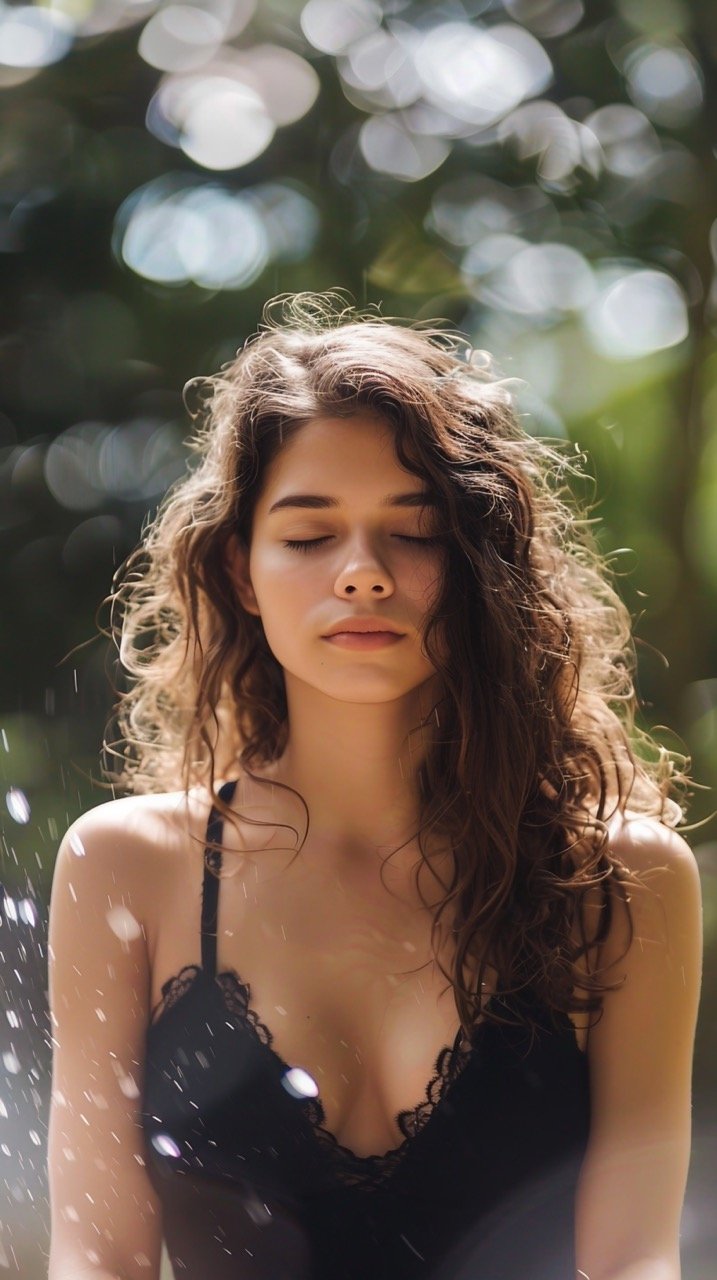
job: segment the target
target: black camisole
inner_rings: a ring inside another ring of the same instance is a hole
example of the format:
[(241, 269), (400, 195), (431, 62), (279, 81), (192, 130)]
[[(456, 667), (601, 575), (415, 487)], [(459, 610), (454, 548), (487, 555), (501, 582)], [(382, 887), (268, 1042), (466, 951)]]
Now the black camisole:
[[(422, 1101), (395, 1117), (402, 1143), (385, 1153), (362, 1157), (340, 1144), (328, 1129), (315, 1083), (300, 1063), (290, 1065), (274, 1051), (271, 1032), (251, 1007), (251, 987), (234, 971), (215, 972), (219, 882), (205, 864), (221, 868), (221, 816), (213, 808), (208, 822), (201, 910), (201, 966), (189, 964), (165, 983), (147, 1030), (142, 1114), (147, 1170), (162, 1206), (164, 1240), (176, 1280), (575, 1280), (574, 1201), (576, 1184), (589, 1135), (589, 1078), (587, 1057), (578, 1048), (571, 1018), (557, 1013), (558, 1027), (532, 995), (498, 999), (506, 1012), (528, 1002), (538, 1030), (481, 1021), (467, 1042), (461, 1033), (440, 1052)], [(219, 792), (229, 804), (237, 783), (230, 782)]]

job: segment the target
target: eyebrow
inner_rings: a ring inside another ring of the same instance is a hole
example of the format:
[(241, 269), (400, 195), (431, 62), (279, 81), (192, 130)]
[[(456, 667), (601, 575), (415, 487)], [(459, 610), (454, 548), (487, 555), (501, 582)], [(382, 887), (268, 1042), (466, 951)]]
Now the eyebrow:
[[(269, 509), (268, 514), (288, 508), (317, 509), (335, 508), (341, 505), (338, 499), (324, 495), (306, 494), (289, 494), (275, 502)], [(389, 494), (379, 502), (379, 506), (412, 507), (437, 506), (437, 496), (429, 491), (414, 491), (409, 493), (397, 494)]]

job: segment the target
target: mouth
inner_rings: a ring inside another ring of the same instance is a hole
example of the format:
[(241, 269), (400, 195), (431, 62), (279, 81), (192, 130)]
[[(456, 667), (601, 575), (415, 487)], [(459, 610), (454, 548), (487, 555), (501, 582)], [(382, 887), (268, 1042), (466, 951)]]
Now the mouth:
[(335, 625), (329, 633), (325, 633), (324, 638), (330, 638), (334, 635), (339, 634), (391, 634), (401, 636), (401, 632), (390, 623), (382, 624), (379, 619), (359, 617), (355, 618), (348, 618), (343, 622)]
[(338, 647), (370, 650), (397, 643), (404, 638), (402, 634), (394, 631), (384, 631), (374, 630), (368, 631), (347, 630), (332, 633), (323, 637), (324, 639)]

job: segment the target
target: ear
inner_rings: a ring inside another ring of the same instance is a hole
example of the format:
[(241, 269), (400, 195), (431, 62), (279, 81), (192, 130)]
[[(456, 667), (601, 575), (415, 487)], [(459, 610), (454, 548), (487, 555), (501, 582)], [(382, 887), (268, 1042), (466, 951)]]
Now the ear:
[(260, 612), (249, 574), (249, 548), (237, 538), (236, 534), (231, 534), (225, 549), (225, 564), (230, 578), (234, 586), (242, 606), (247, 612), (259, 617)]

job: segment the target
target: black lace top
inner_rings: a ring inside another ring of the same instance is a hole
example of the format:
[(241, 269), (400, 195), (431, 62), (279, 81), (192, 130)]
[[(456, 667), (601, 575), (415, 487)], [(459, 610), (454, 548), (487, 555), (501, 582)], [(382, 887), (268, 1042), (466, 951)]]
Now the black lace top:
[[(219, 880), (205, 867), (202, 890), (201, 965), (188, 965), (166, 982), (148, 1028), (142, 1115), (148, 1172), (162, 1205), (164, 1237), (176, 1280), (492, 1280), (575, 1280), (574, 1193), (589, 1131), (588, 1062), (578, 1048), (570, 1018), (556, 1030), (548, 1013), (527, 995), (539, 1031), (481, 1021), (466, 1042), (461, 1033), (440, 1051), (422, 1100), (395, 1118), (403, 1141), (390, 1151), (363, 1157), (340, 1144), (326, 1126), (322, 1101), (309, 1074), (278, 1056), (269, 1030), (251, 1007), (251, 987), (234, 971), (215, 972)], [(208, 826), (206, 862), (221, 868), (221, 853), (208, 847), (221, 839), (221, 818), (213, 809)], [(237, 784), (228, 782), (220, 794), (229, 803)]]

